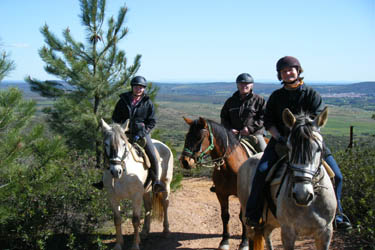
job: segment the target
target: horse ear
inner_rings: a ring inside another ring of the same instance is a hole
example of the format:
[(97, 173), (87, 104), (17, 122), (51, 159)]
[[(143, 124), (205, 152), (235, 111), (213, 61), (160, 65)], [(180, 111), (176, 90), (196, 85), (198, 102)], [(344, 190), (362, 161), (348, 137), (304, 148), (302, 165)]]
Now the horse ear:
[(296, 121), (296, 119), (294, 115), (292, 113), (287, 107), (286, 110), (285, 108), (282, 114), (282, 118), (285, 125), (291, 129), (294, 125)]
[(183, 118), (188, 125), (191, 125), (193, 122), (193, 120), (185, 117), (183, 117)]
[(106, 131), (111, 129), (111, 128), (101, 117), (101, 126), (105, 131), (106, 129)]
[(207, 128), (208, 127), (207, 124), (206, 120), (204, 118), (200, 117), (199, 118), (199, 123), (204, 127), (202, 128)]
[(124, 132), (126, 132), (130, 129), (128, 129), (130, 121), (130, 119), (127, 119), (121, 126), (124, 130)]
[(325, 107), (323, 111), (315, 118), (315, 123), (318, 127), (322, 127), (325, 126), (326, 123), (328, 119), (328, 107)]

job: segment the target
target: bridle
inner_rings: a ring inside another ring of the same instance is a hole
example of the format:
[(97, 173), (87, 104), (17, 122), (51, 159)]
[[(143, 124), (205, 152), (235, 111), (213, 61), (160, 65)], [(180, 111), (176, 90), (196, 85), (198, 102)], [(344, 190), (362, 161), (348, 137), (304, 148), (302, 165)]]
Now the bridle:
[[(204, 150), (202, 150), (202, 144), (205, 137), (201, 138), (198, 143), (195, 144), (197, 145), (199, 144), (199, 149), (195, 150), (186, 146), (186, 142), (183, 150), (182, 155), (191, 158), (193, 158), (197, 165), (200, 166), (205, 166), (211, 164), (209, 163), (214, 163), (216, 168), (217, 167), (224, 165), (224, 159), (225, 159), (227, 155), (226, 151), (225, 154), (221, 157), (216, 158), (209, 161), (203, 161), (209, 156), (209, 151), (213, 150), (215, 146), (214, 145), (214, 135), (213, 135), (211, 126), (208, 122), (207, 124), (208, 130), (209, 136), (208, 134), (210, 145)], [(227, 146), (228, 144), (228, 140), (229, 140), (227, 135)], [(198, 157), (196, 154), (199, 153)], [(198, 148), (196, 145), (195, 148)], [(207, 128), (204, 129), (207, 130)]]
[[(315, 140), (313, 140), (317, 143), (318, 147), (318, 152), (321, 152), (319, 161), (318, 166), (315, 170), (311, 170), (306, 168), (302, 168), (295, 165), (291, 162), (290, 157), (289, 158), (287, 164), (287, 168), (289, 172), (290, 174), (291, 172), (291, 179), (292, 186), (297, 183), (311, 184), (313, 187), (315, 193), (319, 188), (325, 187), (319, 184), (324, 177), (324, 171), (322, 171), (323, 157), (323, 151), (321, 145)], [(312, 177), (302, 176), (296, 176), (292, 174), (294, 172), (306, 173)]]
[[(107, 151), (106, 149), (105, 151), (106, 161), (109, 163), (107, 167), (108, 171), (110, 168), (110, 164), (115, 165), (121, 165), (121, 166), (124, 172), (125, 170), (125, 160), (128, 155), (130, 151), (126, 149), (128, 148), (125, 146), (124, 152), (120, 159), (120, 160), (115, 159), (118, 158), (116, 154), (116, 157), (113, 157), (114, 154), (113, 145), (110, 145), (109, 148), (110, 151), (108, 156)], [(123, 138), (127, 146), (128, 145), (129, 145), (128, 139), (127, 141), (126, 138)]]

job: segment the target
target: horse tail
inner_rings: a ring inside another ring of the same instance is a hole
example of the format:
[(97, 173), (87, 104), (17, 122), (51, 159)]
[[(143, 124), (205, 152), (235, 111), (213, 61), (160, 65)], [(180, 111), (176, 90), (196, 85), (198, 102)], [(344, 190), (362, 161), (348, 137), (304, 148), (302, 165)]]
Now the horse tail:
[(152, 219), (154, 219), (160, 222), (163, 221), (163, 211), (164, 211), (162, 202), (163, 198), (163, 194), (159, 192), (160, 193), (153, 193), (152, 206)]
[(256, 250), (262, 250), (264, 249), (265, 241), (264, 243), (263, 229), (257, 229), (256, 228), (255, 233), (253, 240), (253, 249)]

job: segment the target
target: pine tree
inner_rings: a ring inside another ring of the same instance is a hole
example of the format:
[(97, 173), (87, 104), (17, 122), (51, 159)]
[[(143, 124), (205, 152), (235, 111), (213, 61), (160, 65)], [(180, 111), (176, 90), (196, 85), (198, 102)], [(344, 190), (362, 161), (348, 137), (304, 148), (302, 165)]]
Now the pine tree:
[(64, 136), (70, 146), (81, 151), (90, 152), (95, 152), (98, 167), (102, 158), (101, 146), (102, 142), (99, 127), (100, 118), (110, 119), (115, 103), (118, 99), (118, 94), (129, 88), (129, 79), (134, 76), (140, 66), (140, 54), (135, 57), (133, 64), (129, 66), (124, 51), (118, 48), (118, 43), (128, 34), (128, 29), (123, 25), (127, 11), (125, 6), (120, 9), (116, 20), (112, 17), (108, 19), (107, 30), (104, 30), (106, 0), (80, 0), (81, 14), (80, 18), (86, 31), (86, 39), (84, 43), (74, 40), (68, 27), (63, 32), (63, 40), (56, 37), (50, 30), (47, 24), (41, 28), (41, 32), (45, 39), (46, 45), (41, 48), (39, 52), (41, 58), (46, 63), (45, 70), (59, 79), (42, 81), (29, 77), (25, 80), (31, 84), (31, 89), (46, 97), (55, 98), (54, 106), (46, 109), (47, 117), (52, 129)]
[(2, 81), (4, 77), (8, 75), (15, 67), (14, 61), (13, 61), (9, 58), (9, 54), (4, 51), (2, 52), (0, 52), (1, 56), (0, 57), (0, 82)]

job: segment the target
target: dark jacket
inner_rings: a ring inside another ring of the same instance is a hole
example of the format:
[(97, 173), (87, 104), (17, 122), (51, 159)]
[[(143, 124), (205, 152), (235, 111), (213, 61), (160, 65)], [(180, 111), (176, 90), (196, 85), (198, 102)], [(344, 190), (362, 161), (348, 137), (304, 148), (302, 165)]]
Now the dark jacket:
[(320, 94), (310, 87), (303, 84), (294, 90), (288, 90), (284, 88), (284, 87), (274, 91), (269, 98), (267, 102), (264, 119), (264, 124), (266, 129), (269, 130), (271, 126), (275, 126), (281, 135), (287, 136), (289, 130), (287, 128), (284, 124), (282, 118), (282, 113), (285, 108), (289, 108), (290, 111), (294, 114), (305, 113), (309, 113), (313, 118), (321, 112), (322, 112), (325, 106), (321, 97)]
[(263, 122), (265, 106), (265, 102), (264, 98), (252, 92), (247, 96), (245, 100), (241, 100), (240, 96), (239, 91), (237, 91), (228, 99), (227, 99), (221, 111), (220, 118), (221, 116), (221, 123), (228, 129), (235, 129), (239, 131), (243, 129), (246, 126), (251, 134), (264, 134), (264, 129)]
[(142, 98), (135, 106), (131, 106), (132, 96), (132, 92), (127, 92), (120, 95), (120, 99), (116, 105), (112, 116), (112, 120), (116, 123), (122, 124), (128, 119), (130, 119), (130, 123), (129, 126), (130, 132), (133, 136), (138, 135), (139, 137), (143, 137), (147, 134), (154, 128), (156, 123), (155, 116), (155, 111), (154, 106), (149, 96), (145, 95)]

